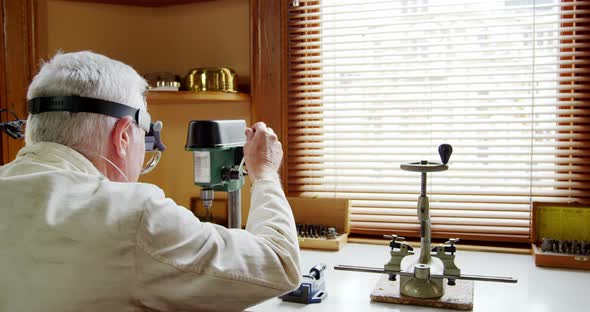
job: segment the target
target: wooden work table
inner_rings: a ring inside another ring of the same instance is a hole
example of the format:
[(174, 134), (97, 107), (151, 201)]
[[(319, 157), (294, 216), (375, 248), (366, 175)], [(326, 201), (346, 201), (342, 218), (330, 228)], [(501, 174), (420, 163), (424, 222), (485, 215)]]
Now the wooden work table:
[[(508, 276), (518, 279), (518, 284), (512, 284), (485, 282), (475, 282), (474, 299), (474, 311), (533, 311), (537, 312), (554, 311), (590, 311), (590, 302), (587, 297), (590, 290), (590, 271), (535, 267), (532, 255), (466, 251), (458, 251), (456, 261), (458, 267), (466, 274)], [(257, 312), (272, 311), (323, 311), (327, 312), (352, 311), (454, 311), (450, 310), (413, 306), (371, 302), (369, 296), (381, 274), (362, 273), (345, 271), (334, 271), (333, 266), (340, 264), (381, 267), (389, 260), (388, 246), (357, 244), (347, 244), (340, 252), (331, 252), (303, 250), (301, 266), (306, 273), (315, 264), (322, 262), (329, 265), (325, 275), (328, 297), (320, 303), (306, 305), (286, 302), (275, 298), (253, 307), (248, 310)]]

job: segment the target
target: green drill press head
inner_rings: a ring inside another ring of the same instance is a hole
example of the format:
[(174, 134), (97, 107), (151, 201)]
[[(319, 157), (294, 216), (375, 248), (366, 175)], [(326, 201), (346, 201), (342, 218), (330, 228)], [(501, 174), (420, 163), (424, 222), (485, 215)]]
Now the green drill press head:
[(232, 192), (240, 189), (244, 183), (243, 165), (242, 161), (243, 157), (243, 149), (246, 139), (245, 134), (246, 122), (243, 120), (194, 120), (189, 123), (187, 139), (186, 150), (193, 152), (194, 166), (194, 183), (204, 189), (219, 191)]

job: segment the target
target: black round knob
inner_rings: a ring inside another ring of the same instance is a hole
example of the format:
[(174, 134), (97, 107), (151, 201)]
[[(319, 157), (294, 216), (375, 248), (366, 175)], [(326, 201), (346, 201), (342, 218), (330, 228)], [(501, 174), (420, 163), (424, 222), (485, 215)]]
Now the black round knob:
[(441, 144), (438, 149), (439, 154), (441, 159), (441, 161), (443, 164), (447, 164), (449, 160), (452, 153), (452, 146), (449, 144)]

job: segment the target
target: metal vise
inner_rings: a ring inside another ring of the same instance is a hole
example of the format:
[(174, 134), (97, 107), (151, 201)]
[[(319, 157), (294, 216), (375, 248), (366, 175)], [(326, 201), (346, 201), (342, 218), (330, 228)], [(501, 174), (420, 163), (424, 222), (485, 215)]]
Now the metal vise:
[(325, 283), (324, 272), (326, 268), (325, 264), (321, 263), (311, 268), (308, 275), (303, 275), (303, 281), (298, 289), (288, 293), (279, 297), (284, 301), (308, 304), (313, 303), (318, 303), (327, 297), (327, 293), (325, 289)]

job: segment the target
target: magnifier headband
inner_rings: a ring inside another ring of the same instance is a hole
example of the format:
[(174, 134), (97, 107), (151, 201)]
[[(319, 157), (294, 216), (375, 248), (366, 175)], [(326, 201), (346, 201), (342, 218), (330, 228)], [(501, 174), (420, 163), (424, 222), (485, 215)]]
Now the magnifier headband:
[(34, 98), (28, 101), (28, 109), (29, 113), (34, 114), (49, 112), (65, 111), (74, 113), (83, 112), (100, 114), (118, 118), (122, 118), (126, 116), (131, 116), (136, 124), (146, 132), (146, 151), (158, 150), (161, 151), (165, 150), (165, 146), (161, 143), (160, 132), (162, 128), (162, 123), (158, 121), (154, 123), (151, 122), (151, 117), (145, 109), (137, 109), (120, 103), (94, 98), (75, 96), (58, 96), (54, 97), (40, 97)]
[(137, 109), (120, 103), (94, 98), (75, 96), (57, 96), (55, 97), (42, 97), (34, 98), (28, 101), (28, 110), (30, 114), (35, 114), (47, 112), (66, 111), (75, 113), (79, 112), (96, 113), (118, 118), (122, 118), (126, 116), (131, 116), (139, 127), (143, 129), (146, 133), (150, 131), (151, 116), (143, 109)]

